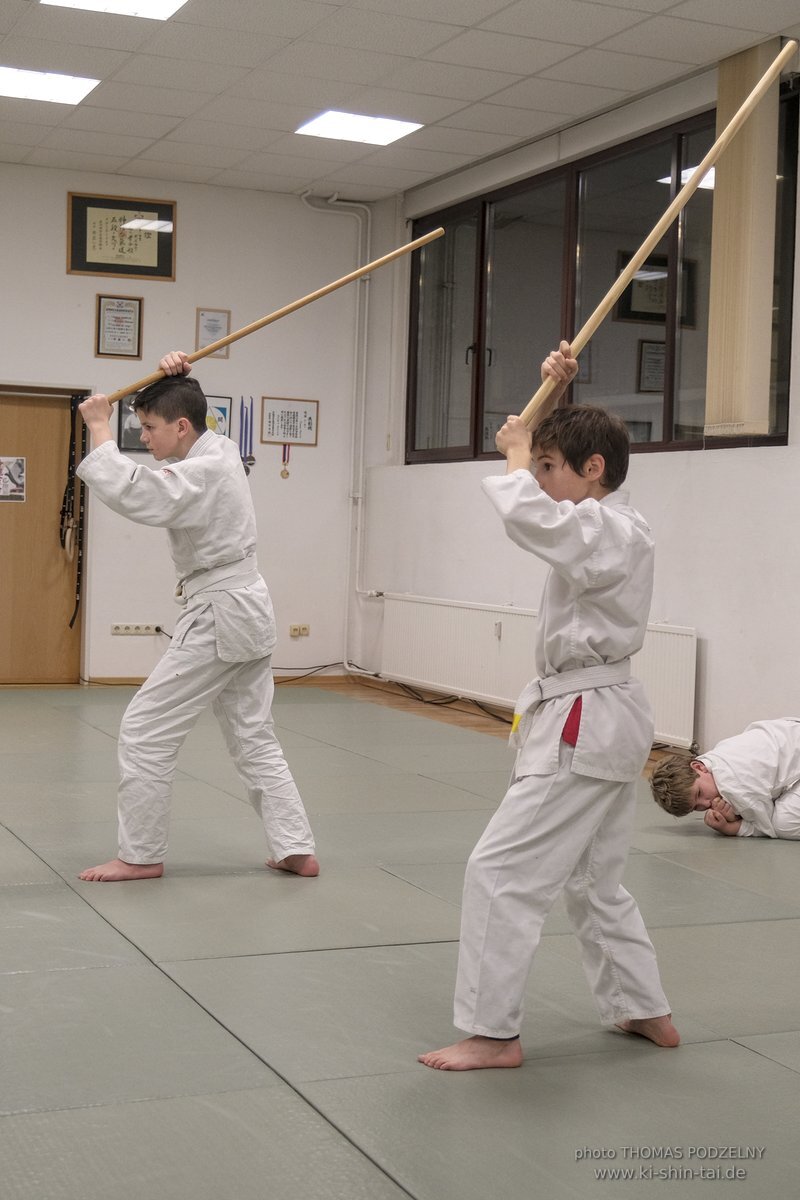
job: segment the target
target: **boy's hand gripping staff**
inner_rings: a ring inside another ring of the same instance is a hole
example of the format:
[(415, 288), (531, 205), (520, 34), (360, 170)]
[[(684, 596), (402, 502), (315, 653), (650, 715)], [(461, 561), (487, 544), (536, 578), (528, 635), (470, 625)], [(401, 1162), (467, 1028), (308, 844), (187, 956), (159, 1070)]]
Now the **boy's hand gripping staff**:
[[(784, 47), (738, 110), (667, 209), (657, 224), (627, 265), (606, 295), (571, 342), (571, 355), (577, 358), (640, 268), (694, 193), (708, 172), (786, 66), (798, 51), (798, 41), (790, 40)], [(543, 383), (520, 415), (523, 422), (530, 427), (556, 386), (556, 381), (548, 377)]]
[[(417, 249), (442, 236), (446, 230), (439, 227), (317, 290), (236, 331), (217, 340), (187, 356), (189, 362), (193, 363), (291, 313), (351, 282)], [(126, 387), (117, 390), (107, 396), (109, 405), (165, 377), (164, 372), (158, 370)]]

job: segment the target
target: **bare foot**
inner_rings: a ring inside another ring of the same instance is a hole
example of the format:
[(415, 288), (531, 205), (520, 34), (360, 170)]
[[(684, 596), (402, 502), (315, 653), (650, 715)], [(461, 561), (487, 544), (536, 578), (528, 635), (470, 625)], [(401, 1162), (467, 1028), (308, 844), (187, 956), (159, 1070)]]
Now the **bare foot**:
[(431, 1068), (441, 1070), (464, 1070), (498, 1068), (515, 1068), (521, 1066), (523, 1059), (522, 1049), (519, 1039), (509, 1040), (500, 1040), (476, 1035), (460, 1042), (436, 1051), (426, 1053), (418, 1056), (418, 1061)]
[(276, 861), (271, 859), (267, 861), (266, 865), (275, 870), (280, 870), (306, 877), (317, 877), (320, 869), (318, 861), (313, 854), (296, 854), (288, 856), (282, 860)]
[(84, 881), (114, 882), (157, 878), (163, 875), (163, 864), (141, 865), (128, 863), (117, 858), (106, 863), (85, 870), (79, 874), (79, 878)]
[(616, 1027), (625, 1032), (644, 1037), (661, 1047), (672, 1048), (679, 1046), (680, 1036), (671, 1019), (671, 1013), (662, 1016), (643, 1019), (632, 1019), (618, 1023)]

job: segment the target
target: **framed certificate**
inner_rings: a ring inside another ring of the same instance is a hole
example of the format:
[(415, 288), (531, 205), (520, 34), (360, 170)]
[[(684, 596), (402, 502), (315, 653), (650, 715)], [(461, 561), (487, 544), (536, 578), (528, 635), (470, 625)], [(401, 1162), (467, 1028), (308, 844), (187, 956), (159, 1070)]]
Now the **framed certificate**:
[(98, 294), (96, 308), (95, 357), (101, 357), (142, 359), (141, 335), (143, 306), (143, 298), (139, 297), (107, 296)]
[[(226, 336), (230, 333), (231, 311), (226, 309), (196, 308), (196, 327), (195, 350), (200, 350)], [(208, 355), (209, 358), (229, 358), (230, 346), (225, 346)]]
[(117, 196), (96, 196), (80, 193), (68, 193), (67, 273), (72, 273), (163, 280), (175, 280), (175, 236), (176, 202), (162, 200), (130, 199)]
[(260, 439), (261, 443), (273, 444), (317, 446), (319, 401), (262, 396), (262, 406)]

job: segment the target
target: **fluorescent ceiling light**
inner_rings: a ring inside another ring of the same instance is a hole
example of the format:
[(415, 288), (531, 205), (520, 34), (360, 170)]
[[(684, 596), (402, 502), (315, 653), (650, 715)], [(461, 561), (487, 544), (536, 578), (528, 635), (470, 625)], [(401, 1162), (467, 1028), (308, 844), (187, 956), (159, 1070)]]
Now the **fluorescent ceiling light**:
[[(712, 166), (702, 179), (698, 186), (699, 188), (713, 190), (715, 182), (715, 168)], [(686, 184), (696, 169), (696, 167), (682, 169), (681, 176), (681, 187)], [(657, 180), (658, 183), (671, 184), (671, 177), (667, 176)]]
[(40, 0), (42, 4), (76, 9), (162, 20), (166, 20), (185, 4), (187, 0)]
[(77, 105), (99, 84), (100, 80), (52, 73), (18, 69), (9, 67), (0, 67), (0, 95), (11, 97)]
[(298, 128), (295, 133), (332, 139), (380, 145), (387, 145), (422, 127), (420, 124), (379, 117), (374, 117), (329, 110)]
[(171, 232), (173, 229), (173, 223), (168, 220), (152, 220), (141, 218), (137, 218), (124, 223), (121, 227), (126, 229), (141, 230), (151, 232)]

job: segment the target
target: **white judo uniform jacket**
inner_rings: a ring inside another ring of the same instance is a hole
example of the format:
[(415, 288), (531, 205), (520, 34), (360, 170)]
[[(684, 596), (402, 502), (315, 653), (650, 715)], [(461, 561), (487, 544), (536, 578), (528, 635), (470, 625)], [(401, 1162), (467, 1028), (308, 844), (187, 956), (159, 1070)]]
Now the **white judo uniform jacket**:
[(166, 463), (157, 469), (125, 459), (112, 440), (97, 446), (81, 463), (76, 472), (107, 506), (124, 517), (141, 524), (166, 528), (178, 580), (176, 599), (187, 608), (173, 635), (178, 641), (199, 607), (213, 607), (218, 655), (225, 662), (248, 662), (271, 654), (277, 637), (270, 596), (256, 566), (256, 521), (250, 491), (236, 446), (227, 438), (208, 430), (193, 444), (184, 460)]
[[(507, 475), (486, 478), (481, 485), (501, 517), (507, 533), (516, 544), (548, 563), (551, 568), (544, 589), (539, 613), (535, 668), (542, 682), (564, 673), (624, 663), (642, 647), (651, 603), (655, 546), (645, 519), (629, 505), (627, 493), (618, 490), (599, 500), (555, 502), (545, 494), (529, 470), (520, 469)], [(532, 725), (518, 754), (515, 775), (550, 774), (557, 772), (561, 733), (577, 694), (582, 694), (582, 716), (572, 764), (573, 773), (622, 783), (639, 777), (654, 740), (652, 714), (642, 685), (633, 678), (608, 686), (594, 686), (591, 681), (558, 698), (547, 700), (535, 710)]]
[[(712, 772), (718, 792), (743, 819), (737, 836), (760, 836), (773, 838), (787, 835), (775, 826), (775, 801), (800, 784), (800, 718), (787, 718), (754, 722), (740, 734), (721, 741), (709, 752), (698, 756), (698, 760)], [(792, 802), (796, 813), (800, 810), (800, 802)]]

